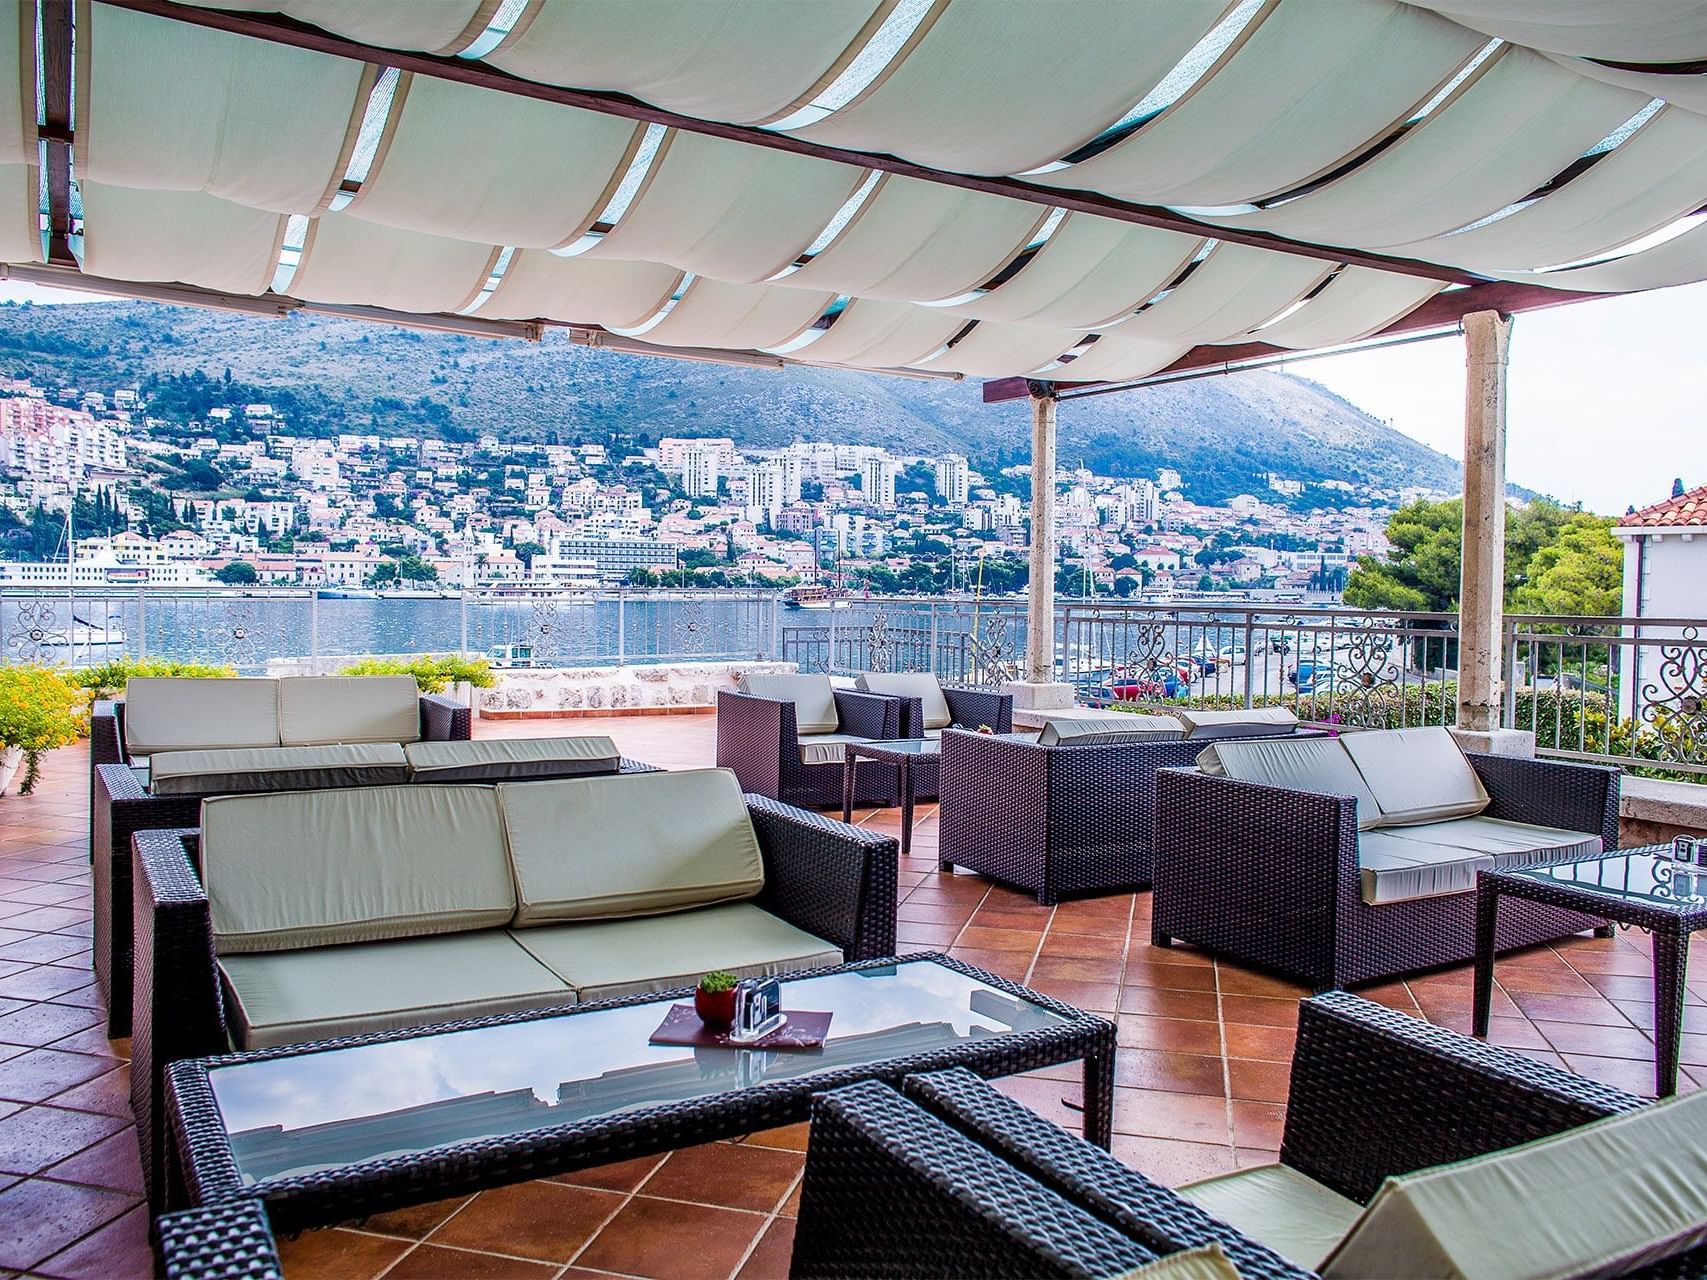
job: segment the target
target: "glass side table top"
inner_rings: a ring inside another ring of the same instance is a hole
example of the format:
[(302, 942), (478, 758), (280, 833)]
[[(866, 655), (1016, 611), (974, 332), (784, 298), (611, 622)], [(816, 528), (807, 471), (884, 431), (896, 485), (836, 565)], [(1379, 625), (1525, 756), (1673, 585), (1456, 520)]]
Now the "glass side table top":
[(1669, 856), (1669, 845), (1618, 851), (1584, 861), (1504, 871), (1500, 874), (1581, 889), (1603, 897), (1638, 904), (1694, 910), (1707, 909), (1707, 868), (1675, 861)]
[(898, 740), (876, 740), (864, 743), (848, 744), (862, 749), (875, 748), (891, 754), (924, 755), (940, 754), (941, 746), (940, 739), (900, 739)]
[(244, 1183), (340, 1167), (486, 1137), (496, 1137), (729, 1092), (765, 1082), (897, 1058), (1014, 1033), (1070, 1026), (1068, 1018), (933, 962), (917, 960), (783, 983), (783, 1009), (833, 1011), (828, 1041), (821, 1052), (790, 1052), (649, 1045), (648, 1041), (673, 999), (598, 1010), (214, 1067), (207, 1076)]

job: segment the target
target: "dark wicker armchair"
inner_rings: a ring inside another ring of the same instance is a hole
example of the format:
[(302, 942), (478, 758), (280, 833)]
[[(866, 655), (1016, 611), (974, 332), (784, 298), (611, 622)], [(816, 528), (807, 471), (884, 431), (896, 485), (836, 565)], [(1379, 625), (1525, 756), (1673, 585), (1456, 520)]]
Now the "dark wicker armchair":
[[(176, 1060), (224, 1053), (231, 1047), (213, 938), (210, 905), (200, 880), (197, 830), (141, 831), (132, 838), (136, 876), (133, 887), (134, 959), (131, 1096), (147, 1185), (156, 1197), (164, 1187), (163, 1145), (159, 1131), (166, 1066)], [(749, 794), (745, 799), (764, 863), (764, 886), (752, 905), (838, 947), (848, 961), (884, 958), (895, 953), (898, 849), (895, 838), (864, 831), (766, 797)]]
[(160, 1273), (164, 1280), (283, 1280), (283, 1269), (265, 1207), (259, 1199), (238, 1199), (162, 1215), (153, 1224)]
[[(123, 739), (123, 701), (96, 701), (91, 719), (91, 796), (90, 847), (92, 867), (93, 925), (92, 945), (94, 974), (107, 1000), (109, 1037), (129, 1034), (131, 1009), (130, 838), (137, 831), (194, 826), (199, 820), (200, 795), (153, 795), (132, 770)], [(427, 741), (469, 741), (471, 736), (471, 710), (466, 706), (440, 695), (423, 695), (420, 699), (420, 736)]]
[[(1156, 1255), (1218, 1243), (1244, 1276), (1298, 1276), (1306, 1273), (1173, 1193), (1148, 1181), (1090, 1144), (1055, 1128), (964, 1071), (908, 1077), (903, 1086), (910, 1102), (879, 1085), (862, 1085), (823, 1095), (815, 1101), (792, 1269), (794, 1277), (842, 1276), (1111, 1275), (1125, 1269), (1117, 1249), (1060, 1208), (1064, 1204)], [(1303, 1001), (1280, 1162), (1362, 1205), (1388, 1177), (1495, 1152), (1640, 1107), (1641, 1099), (1344, 993)], [(1707, 1248), (1699, 1247), (1638, 1274), (1700, 1276), (1707, 1265)], [(1071, 1223), (1072, 1236), (1056, 1235), (1058, 1221)]]
[[(1012, 733), (1013, 695), (983, 690), (945, 687), (941, 688), (956, 729), (975, 730), (987, 727), (995, 734)], [(928, 800), (940, 797), (940, 759), (926, 755), (919, 758), (912, 766), (913, 787), (916, 800)], [(921, 699), (901, 696), (901, 738), (920, 738), (946, 733), (948, 730), (926, 730)]]
[[(802, 735), (798, 732), (794, 702), (725, 691), (718, 694), (716, 765), (733, 770), (744, 790), (805, 807), (841, 805), (843, 766), (839, 758), (832, 762), (807, 764), (802, 761)], [(901, 730), (902, 699), (838, 689), (834, 691), (839, 733), (869, 740), (893, 740), (904, 736)], [(898, 777), (895, 768), (869, 762), (858, 771), (856, 805), (892, 805), (898, 800)]]
[[(1155, 863), (1152, 932), (1156, 946), (1181, 940), (1245, 963), (1294, 976), (1322, 991), (1469, 959), (1475, 944), (1475, 892), (1463, 892), (1370, 906), (1361, 896), (1356, 802), (1349, 797), (1275, 788), (1184, 769), (1162, 769), (1157, 776)], [(1483, 816), (1599, 834), (1606, 849), (1618, 847), (1618, 770), (1604, 767), (1471, 753), (1468, 758), (1492, 800)], [(1515, 899), (1503, 907), (1497, 945), (1502, 951), (1606, 927), (1601, 919)]]

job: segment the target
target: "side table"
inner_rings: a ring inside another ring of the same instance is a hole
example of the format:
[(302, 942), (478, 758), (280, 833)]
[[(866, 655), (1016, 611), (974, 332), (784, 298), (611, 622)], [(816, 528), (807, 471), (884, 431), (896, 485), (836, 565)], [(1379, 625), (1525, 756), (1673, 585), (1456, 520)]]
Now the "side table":
[(1663, 1098), (1676, 1092), (1689, 937), (1707, 926), (1707, 868), (1674, 861), (1665, 845), (1614, 851), (1595, 858), (1557, 865), (1479, 872), (1477, 884), (1477, 930), (1474, 987), (1473, 1033), (1485, 1037), (1489, 1026), (1498, 904), (1500, 897), (1513, 897), (1593, 915), (1651, 932), (1653, 939), (1655, 1094)]
[(858, 759), (863, 758), (897, 766), (901, 806), (900, 855), (906, 857), (910, 849), (917, 783), (927, 782), (927, 794), (934, 787), (940, 766), (941, 747), (938, 739), (901, 739), (846, 744), (844, 748), (842, 821), (851, 821)]

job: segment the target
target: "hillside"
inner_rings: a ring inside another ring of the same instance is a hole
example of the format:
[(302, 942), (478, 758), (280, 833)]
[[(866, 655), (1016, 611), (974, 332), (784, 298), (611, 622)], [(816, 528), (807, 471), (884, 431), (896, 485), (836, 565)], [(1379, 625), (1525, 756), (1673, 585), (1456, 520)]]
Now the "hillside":
[[(801, 437), (883, 445), (902, 453), (961, 452), (985, 467), (1026, 459), (1030, 416), (1024, 402), (985, 407), (977, 383), (930, 382), (818, 369), (770, 371), (627, 356), (572, 346), (557, 332), (538, 345), (416, 332), (354, 321), (298, 316), (280, 320), (135, 302), (54, 305), (0, 304), (0, 373), (101, 391), (199, 372), (211, 380), (233, 382), (231, 400), (257, 394), (289, 408), (294, 426), (305, 434), (351, 431), (571, 440), (621, 432), (653, 438), (667, 434), (721, 434), (753, 446), (781, 445)], [(1162, 465), (1181, 471), (1192, 499), (1212, 502), (1259, 487), (1266, 471), (1301, 479), (1361, 479), (1380, 486), (1456, 487), (1459, 464), (1391, 429), (1314, 383), (1277, 373), (1257, 372), (1160, 386), (1061, 406), (1060, 460), (1110, 475), (1153, 476)], [(222, 402), (223, 388), (197, 385), (186, 394), (156, 394), (156, 408)]]

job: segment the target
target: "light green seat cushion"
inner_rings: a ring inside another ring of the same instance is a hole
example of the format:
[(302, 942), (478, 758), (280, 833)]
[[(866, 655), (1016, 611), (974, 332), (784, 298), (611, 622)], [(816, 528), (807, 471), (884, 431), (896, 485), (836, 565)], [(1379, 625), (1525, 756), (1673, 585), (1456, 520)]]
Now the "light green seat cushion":
[(266, 954), (226, 955), (219, 962), (227, 987), (231, 1032), (239, 1048), (256, 1048), (574, 1003), (574, 991), (499, 929), (471, 933), (394, 940)]
[(318, 947), (417, 935), (471, 931), (509, 923), (517, 905), (495, 792), (490, 787), (417, 785), (216, 797), (203, 802), (201, 811), (203, 880), (210, 903), (216, 947), (220, 954)]
[(829, 733), (839, 729), (839, 714), (836, 707), (833, 687), (827, 675), (803, 673), (799, 674), (758, 674), (744, 675), (739, 682), (740, 691), (759, 698), (792, 702), (795, 708), (796, 730), (798, 734)]
[(920, 699), (924, 727), (938, 729), (947, 727), (953, 723), (952, 714), (936, 675), (919, 672), (893, 673), (866, 672), (859, 675), (856, 685), (859, 690), (880, 695)]
[(1204, 773), (1276, 788), (1352, 797), (1357, 801), (1357, 820), (1360, 831), (1378, 826), (1383, 811), (1342, 744), (1345, 739), (1336, 737), (1298, 738), (1224, 741), (1208, 746), (1197, 757), (1197, 767)]
[[(1314, 1270), (1340, 1242), (1362, 1212), (1360, 1205), (1283, 1164), (1272, 1164), (1240, 1170), (1178, 1188), (1178, 1194), (1207, 1213), (1307, 1270)], [(1383, 1273), (1390, 1278), (1410, 1274), (1402, 1269)]]
[(801, 735), (798, 740), (801, 763), (805, 765), (841, 764), (845, 762), (845, 745), (851, 743), (862, 743), (872, 740), (858, 736), (836, 733)]
[(1233, 737), (1241, 738), (1286, 735), (1294, 731), (1299, 723), (1295, 714), (1285, 707), (1205, 710), (1182, 709), (1175, 713), (1186, 728), (1186, 736), (1193, 740), (1208, 740)]
[(1320, 1270), (1329, 1278), (1414, 1277), (1424, 1280), (1471, 1277), (1529, 1280), (1626, 1274), (1707, 1241), (1707, 1094), (1695, 1092), (1497, 1153), (1388, 1180)]
[(1602, 849), (1602, 839), (1596, 835), (1495, 819), (1476, 817), (1364, 832), (1359, 834), (1359, 859), (1362, 899), (1372, 905), (1474, 890), (1479, 870), (1516, 868), (1571, 862), (1597, 855)]
[(1218, 1243), (1166, 1255), (1154, 1262), (1122, 1274), (1119, 1280), (1240, 1280), (1240, 1274)]
[(609, 736), (574, 736), (530, 739), (488, 739), (455, 742), (419, 741), (402, 748), (412, 778), (428, 782), (498, 781), (616, 773), (620, 766), (620, 753)]
[(764, 885), (763, 860), (739, 784), (729, 770), (703, 770), (503, 784), (498, 789), (519, 904), (514, 923), (519, 927), (564, 921), (646, 915), (754, 897)]
[(1446, 728), (1434, 727), (1351, 733), (1338, 738), (1380, 807), (1382, 827), (1405, 826), (1479, 814), (1489, 803), (1489, 795), (1455, 739)]
[(368, 676), (364, 677), (328, 676), (288, 677), (278, 681), (278, 712), (280, 741), (286, 745), (314, 745), (335, 743), (414, 742), (420, 738), (419, 687), (410, 675)]
[(408, 778), (403, 747), (393, 743), (302, 747), (268, 747), (159, 752), (149, 758), (153, 794), (215, 794), (231, 792), (287, 791), (405, 783)]
[(1170, 715), (1127, 713), (1115, 713), (1111, 715), (1070, 719), (1052, 718), (1046, 722), (1038, 737), (1038, 744), (1045, 746), (1070, 745), (1106, 745), (1124, 742), (1177, 740), (1185, 736), (1181, 721)]
[(725, 969), (741, 977), (768, 976), (842, 963), (841, 950), (748, 903), (732, 903), (662, 916), (513, 930), (511, 936), (551, 971), (574, 987), (583, 1001), (691, 986), (706, 972)]
[(131, 757), (148, 756), (161, 751), (278, 746), (280, 742), (276, 679), (262, 678), (135, 677), (127, 682), (123, 726), (126, 753)]

